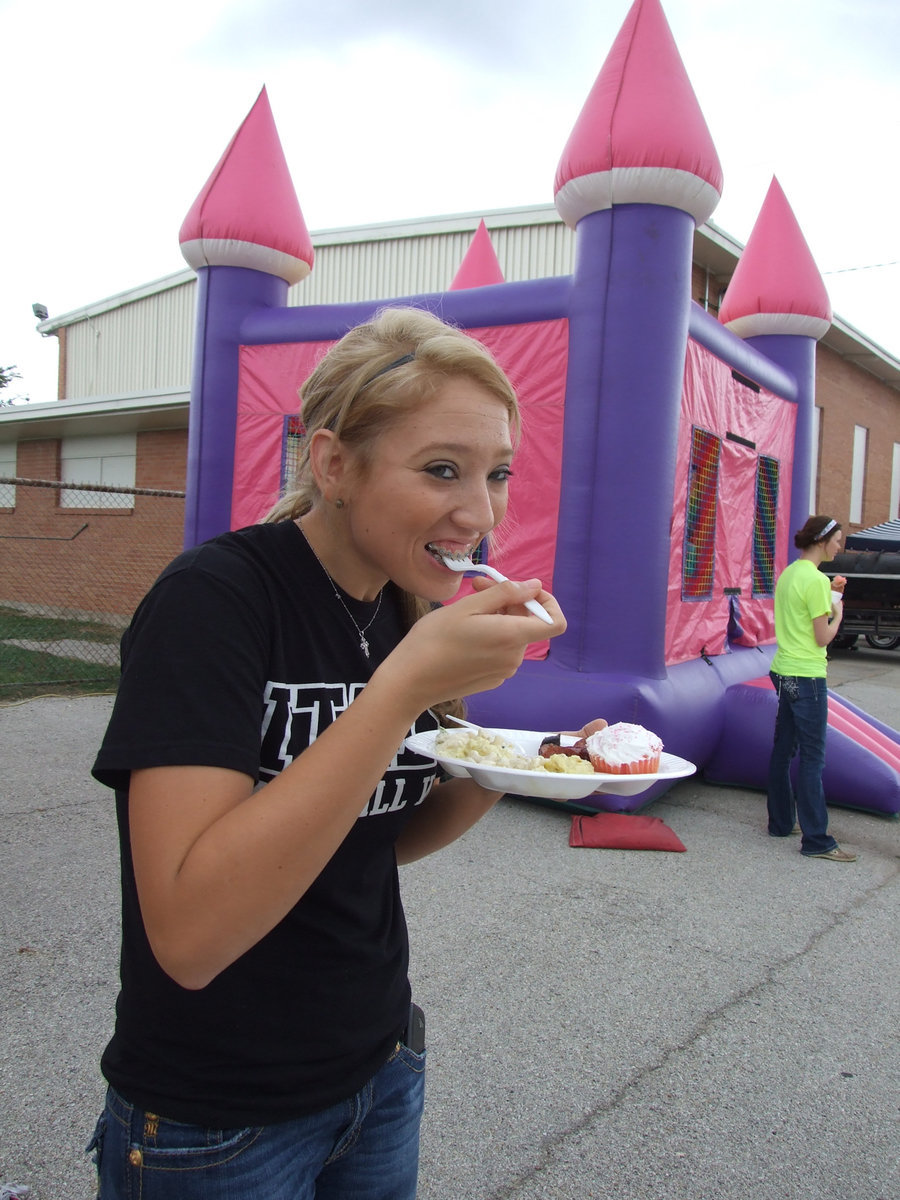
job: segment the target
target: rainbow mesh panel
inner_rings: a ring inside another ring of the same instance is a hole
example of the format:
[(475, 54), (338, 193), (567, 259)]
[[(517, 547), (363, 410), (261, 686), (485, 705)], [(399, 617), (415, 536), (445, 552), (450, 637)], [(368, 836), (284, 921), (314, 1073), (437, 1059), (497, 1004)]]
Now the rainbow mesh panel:
[(293, 488), (306, 433), (305, 428), (299, 415), (286, 415), (283, 420), (282, 455), (280, 478), (280, 494), (282, 495)]
[(713, 434), (695, 426), (692, 430), (690, 472), (688, 486), (682, 573), (682, 599), (687, 600), (705, 600), (711, 598), (713, 586), (718, 480), (721, 439)]
[(753, 534), (752, 596), (770, 596), (774, 594), (775, 580), (775, 554), (777, 507), (779, 482), (779, 462), (775, 458), (760, 456), (757, 463), (755, 502), (755, 514)]

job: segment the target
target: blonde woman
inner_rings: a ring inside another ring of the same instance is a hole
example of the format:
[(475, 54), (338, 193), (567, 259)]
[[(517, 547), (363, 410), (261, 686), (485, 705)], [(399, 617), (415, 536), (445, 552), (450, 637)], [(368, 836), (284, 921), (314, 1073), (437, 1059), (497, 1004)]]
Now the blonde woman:
[[(564, 632), (565, 618), (539, 581), (475, 584), (476, 592), (445, 608), (461, 580), (440, 561), (439, 550), (470, 552), (504, 517), (519, 417), (515, 396), (502, 371), (479, 343), (422, 311), (396, 308), (351, 331), (326, 355), (301, 390), (306, 443), (297, 487), (262, 524), (216, 538), (179, 556), (146, 595), (124, 639), (121, 686), (93, 773), (116, 791), (122, 852), (123, 902), (122, 983), (114, 1035), (101, 1060), (110, 1091), (93, 1143), (103, 1200), (225, 1198), (407, 1200), (415, 1195), (424, 1065), (420, 1014), (410, 1008), (407, 937), (396, 868), (450, 843), (482, 817), (499, 797), (466, 779), (435, 784), (435, 764), (400, 749), (410, 731), (435, 727), (441, 705), (498, 685), (517, 670), (529, 642)], [(522, 606), (532, 598), (553, 618), (549, 627)]]

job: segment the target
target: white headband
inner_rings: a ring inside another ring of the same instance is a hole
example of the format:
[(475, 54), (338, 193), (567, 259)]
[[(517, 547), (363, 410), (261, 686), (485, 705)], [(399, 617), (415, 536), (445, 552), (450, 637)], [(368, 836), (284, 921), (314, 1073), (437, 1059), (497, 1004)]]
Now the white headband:
[(819, 533), (814, 540), (818, 542), (824, 539), (837, 525), (837, 521), (833, 519), (828, 522), (828, 523)]

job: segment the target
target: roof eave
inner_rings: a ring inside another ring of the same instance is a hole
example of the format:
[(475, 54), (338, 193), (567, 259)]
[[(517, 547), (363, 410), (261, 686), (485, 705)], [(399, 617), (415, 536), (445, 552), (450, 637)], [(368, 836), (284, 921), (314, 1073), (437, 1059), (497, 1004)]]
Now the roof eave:
[(111, 421), (119, 432), (137, 432), (174, 428), (186, 428), (188, 424), (190, 393), (184, 389), (166, 389), (157, 392), (16, 405), (0, 410), (0, 442), (37, 440), (75, 435), (88, 435), (108, 432)]

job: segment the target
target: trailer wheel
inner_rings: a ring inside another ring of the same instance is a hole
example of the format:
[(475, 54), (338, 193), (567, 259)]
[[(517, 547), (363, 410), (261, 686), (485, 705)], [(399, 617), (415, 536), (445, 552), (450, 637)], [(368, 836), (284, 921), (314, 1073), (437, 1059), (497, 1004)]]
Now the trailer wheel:
[(837, 649), (851, 649), (855, 646), (858, 639), (859, 634), (838, 634), (833, 640), (832, 645)]
[(868, 644), (874, 648), (886, 650), (894, 649), (900, 645), (900, 636), (866, 634), (865, 639)]

